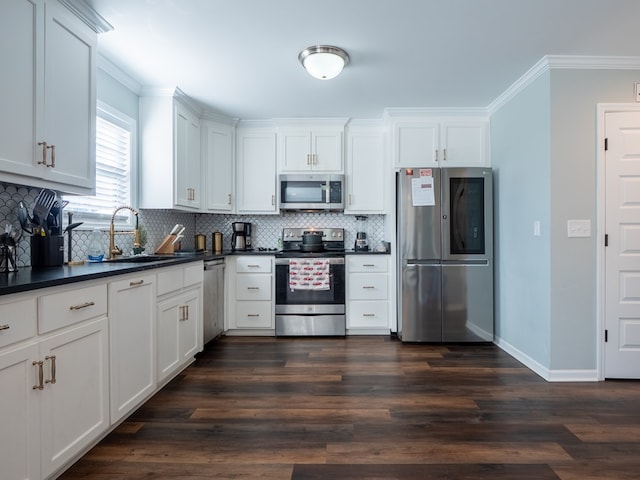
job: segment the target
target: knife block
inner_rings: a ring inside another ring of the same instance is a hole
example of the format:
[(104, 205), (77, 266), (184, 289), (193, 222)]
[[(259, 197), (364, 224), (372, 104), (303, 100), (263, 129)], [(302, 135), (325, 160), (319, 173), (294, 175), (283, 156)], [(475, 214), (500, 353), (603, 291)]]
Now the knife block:
[(50, 236), (43, 236), (33, 235), (30, 237), (31, 261), (31, 267), (36, 268), (62, 266), (64, 262), (64, 236), (60, 235)]
[(171, 235), (167, 235), (158, 248), (156, 249), (155, 254), (173, 254), (175, 250), (175, 246), (173, 243), (177, 235), (173, 235), (169, 234)]

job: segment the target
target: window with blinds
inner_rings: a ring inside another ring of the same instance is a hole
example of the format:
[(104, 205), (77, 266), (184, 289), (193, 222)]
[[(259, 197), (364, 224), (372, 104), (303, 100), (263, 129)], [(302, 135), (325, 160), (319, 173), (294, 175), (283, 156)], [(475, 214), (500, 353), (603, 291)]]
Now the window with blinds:
[[(134, 120), (100, 102), (97, 109), (96, 128), (96, 196), (68, 196), (64, 198), (70, 202), (66, 209), (74, 213), (73, 222), (82, 221), (88, 226), (102, 227), (108, 225), (114, 210), (118, 207), (125, 205), (133, 205), (134, 149), (136, 125)], [(131, 224), (131, 212), (122, 209), (115, 218), (119, 226), (127, 226)]]

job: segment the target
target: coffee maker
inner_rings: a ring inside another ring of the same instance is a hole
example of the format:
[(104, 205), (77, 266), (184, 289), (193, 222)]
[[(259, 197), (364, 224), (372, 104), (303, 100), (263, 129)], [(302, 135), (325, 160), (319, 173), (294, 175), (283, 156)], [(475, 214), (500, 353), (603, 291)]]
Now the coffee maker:
[(251, 223), (241, 222), (232, 222), (232, 228), (231, 247), (232, 251), (244, 251), (252, 249), (251, 237), (251, 233), (252, 227)]

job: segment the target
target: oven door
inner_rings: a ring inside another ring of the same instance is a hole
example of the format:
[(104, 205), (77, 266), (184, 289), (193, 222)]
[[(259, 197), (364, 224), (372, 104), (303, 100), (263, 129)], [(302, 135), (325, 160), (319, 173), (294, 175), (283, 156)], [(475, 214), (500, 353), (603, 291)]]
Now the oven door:
[(290, 258), (277, 258), (275, 262), (276, 274), (276, 299), (275, 314), (298, 314), (307, 315), (330, 314), (345, 314), (345, 258), (341, 257), (329, 257), (329, 289), (324, 290), (302, 289), (292, 289), (290, 285), (289, 264)]

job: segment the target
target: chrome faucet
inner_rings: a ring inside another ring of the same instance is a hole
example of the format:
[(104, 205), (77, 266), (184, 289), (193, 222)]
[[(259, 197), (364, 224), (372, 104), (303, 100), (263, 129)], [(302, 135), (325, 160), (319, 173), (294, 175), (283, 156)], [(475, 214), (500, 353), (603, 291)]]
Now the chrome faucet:
[[(136, 248), (140, 246), (139, 233), (139, 213), (131, 206), (126, 205), (116, 208), (114, 211), (111, 218), (109, 233), (109, 259), (114, 259), (117, 255), (122, 255), (123, 251), (115, 245), (115, 234), (133, 234), (134, 238), (133, 247)], [(129, 209), (135, 216), (135, 229), (132, 231), (115, 231), (114, 223), (117, 212), (124, 209)]]

